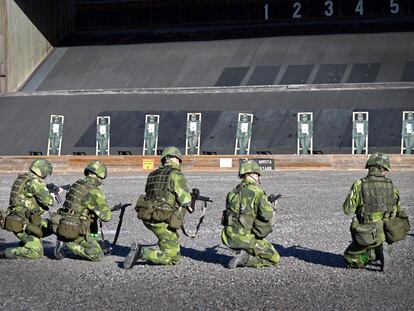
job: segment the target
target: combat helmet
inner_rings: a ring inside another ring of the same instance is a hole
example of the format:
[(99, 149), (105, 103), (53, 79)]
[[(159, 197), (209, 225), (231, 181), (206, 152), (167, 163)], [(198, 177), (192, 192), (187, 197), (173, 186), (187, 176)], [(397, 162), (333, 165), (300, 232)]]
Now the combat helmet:
[(37, 159), (32, 162), (29, 169), (32, 172), (38, 176), (42, 178), (44, 178), (48, 175), (51, 175), (53, 170), (52, 165), (48, 160), (42, 159)]
[(371, 166), (379, 166), (387, 170), (387, 171), (391, 169), (391, 166), (388, 155), (387, 155), (383, 153), (377, 152), (373, 154), (371, 154), (366, 163), (366, 164), (365, 168), (369, 168)]
[(260, 167), (256, 162), (252, 160), (248, 160), (241, 164), (239, 168), (239, 177), (242, 178), (243, 176), (244, 175), (248, 173), (255, 173), (259, 175), (260, 176), (262, 172)]
[(161, 156), (161, 161), (166, 161), (164, 160), (171, 157), (175, 157), (179, 159), (180, 163), (182, 162), (182, 154), (179, 149), (173, 146), (172, 146), (164, 149)]
[(84, 170), (84, 174), (86, 175), (90, 172), (94, 174), (101, 179), (105, 179), (107, 175), (107, 168), (104, 163), (103, 163), (100, 161), (92, 161), (86, 166)]

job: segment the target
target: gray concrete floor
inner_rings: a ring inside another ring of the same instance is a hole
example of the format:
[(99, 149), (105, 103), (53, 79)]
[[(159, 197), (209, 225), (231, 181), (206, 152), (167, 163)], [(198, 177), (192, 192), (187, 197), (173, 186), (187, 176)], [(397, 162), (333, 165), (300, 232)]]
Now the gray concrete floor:
[[(345, 270), (342, 254), (350, 241), (349, 227), (351, 218), (343, 214), (341, 207), (352, 181), (365, 175), (365, 170), (348, 172), (310, 171), (291, 171), (266, 173), (261, 182), (268, 193), (282, 193), (286, 198), (280, 200), (274, 231), (268, 238), (281, 254), (280, 266), (260, 269), (244, 268), (229, 270), (224, 267), (233, 254), (220, 244), (220, 220), (226, 194), (238, 181), (234, 173), (195, 173), (187, 174), (190, 187), (198, 187), (203, 195), (210, 196), (214, 202), (210, 204), (199, 238), (194, 240), (181, 236), (183, 261), (178, 265), (166, 267), (149, 265), (141, 261), (130, 270), (122, 270), (122, 262), (129, 250), (129, 245), (135, 240), (147, 245), (155, 243), (155, 239), (136, 217), (132, 208), (126, 212), (122, 231), (113, 255), (105, 258), (100, 264), (69, 258), (58, 261), (54, 260), (52, 254), (55, 241), (54, 236), (44, 239), (45, 257), (38, 261), (20, 260), (1, 260), (0, 310), (214, 310), (390, 310), (412, 310), (414, 303), (414, 270), (413, 266), (414, 250), (414, 234), (412, 230), (405, 241), (393, 245), (393, 260), (389, 271), (384, 273), (371, 270)], [(143, 192), (146, 175), (109, 175), (104, 187), (110, 206), (120, 202), (135, 202), (139, 194)], [(401, 191), (402, 206), (413, 220), (414, 215), (413, 172), (391, 172), (390, 176)], [(15, 175), (1, 175), (0, 180), (0, 207), (7, 208), (9, 190)], [(81, 176), (75, 175), (53, 175), (49, 181), (58, 184), (71, 183)], [(118, 213), (114, 213), (114, 220), (104, 225), (104, 233), (112, 242), (117, 224)], [(17, 244), (17, 240), (10, 232), (0, 231), (0, 242), (3, 247)], [(196, 223), (196, 215), (189, 215), (188, 226), (191, 230)]]

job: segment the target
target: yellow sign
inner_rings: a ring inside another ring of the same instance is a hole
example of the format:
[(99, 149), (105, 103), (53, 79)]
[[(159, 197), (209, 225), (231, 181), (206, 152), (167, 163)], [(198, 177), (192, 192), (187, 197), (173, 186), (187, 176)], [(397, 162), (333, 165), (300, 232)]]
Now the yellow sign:
[(143, 170), (153, 170), (154, 168), (154, 160), (152, 159), (143, 159), (142, 166)]

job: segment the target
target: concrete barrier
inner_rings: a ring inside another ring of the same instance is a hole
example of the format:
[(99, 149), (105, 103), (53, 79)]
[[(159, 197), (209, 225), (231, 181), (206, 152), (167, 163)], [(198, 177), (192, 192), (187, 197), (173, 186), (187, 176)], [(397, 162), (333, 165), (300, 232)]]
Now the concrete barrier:
[[(184, 156), (182, 166), (184, 171), (237, 171), (240, 159), (245, 158), (272, 159), (275, 164), (275, 170), (356, 170), (365, 168), (365, 163), (367, 159), (367, 155), (260, 155), (240, 156), (222, 155), (206, 156)], [(132, 156), (58, 156), (42, 157), (49, 159), (53, 164), (55, 173), (65, 173), (82, 172), (86, 164), (94, 160), (100, 160), (106, 164), (110, 172), (123, 173), (148, 171), (156, 168), (159, 164), (159, 156)], [(21, 172), (27, 170), (31, 162), (40, 157), (22, 156), (2, 156), (0, 159), (0, 173), (3, 174)], [(392, 154), (390, 159), (393, 170), (414, 170), (414, 155), (398, 155)]]

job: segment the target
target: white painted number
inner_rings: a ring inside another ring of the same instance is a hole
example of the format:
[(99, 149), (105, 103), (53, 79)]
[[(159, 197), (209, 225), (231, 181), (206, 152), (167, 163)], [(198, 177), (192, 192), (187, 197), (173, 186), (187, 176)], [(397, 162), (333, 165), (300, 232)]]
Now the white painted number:
[(269, 17), (268, 12), (269, 14), (268, 9), (268, 4), (266, 3), (264, 7), (264, 17), (265, 15), (264, 19), (267, 20), (268, 20)]
[(390, 12), (393, 14), (398, 14), (400, 8), (398, 3), (397, 0), (390, 0)]
[(329, 17), (333, 15), (333, 2), (330, 0), (329, 0), (324, 3), (324, 5), (328, 8), (324, 11), (325, 15), (325, 16)]
[(301, 3), (299, 2), (295, 2), (293, 5), (293, 7), (295, 10), (292, 17), (295, 18), (300, 18), (303, 16), (299, 13), (301, 9)]
[(357, 5), (355, 9), (355, 12), (362, 16), (364, 12), (362, 11), (364, 11), (363, 4), (363, 0), (359, 0)]

